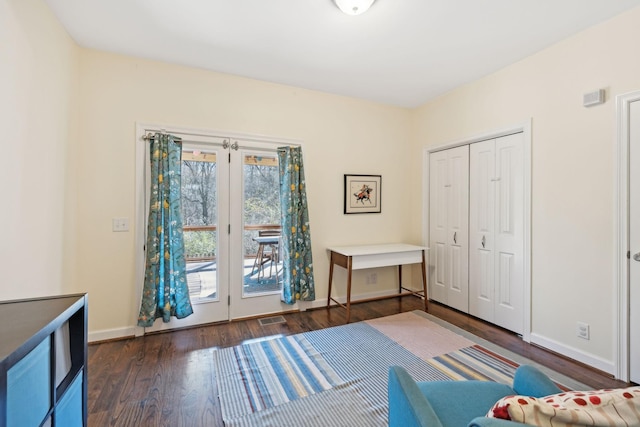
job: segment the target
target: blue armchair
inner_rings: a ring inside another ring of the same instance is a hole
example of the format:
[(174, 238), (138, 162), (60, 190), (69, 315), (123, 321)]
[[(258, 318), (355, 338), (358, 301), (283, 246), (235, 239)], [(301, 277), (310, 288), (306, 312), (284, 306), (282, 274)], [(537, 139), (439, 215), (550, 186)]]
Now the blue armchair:
[(388, 393), (389, 407), (389, 427), (410, 427), (414, 426), (427, 427), (513, 427), (525, 425), (505, 420), (484, 417), (490, 408), (500, 399), (509, 395), (520, 395), (540, 397), (562, 392), (545, 374), (532, 366), (522, 365), (515, 372), (513, 387), (490, 381), (447, 381), (415, 382), (403, 367), (392, 366), (389, 371)]

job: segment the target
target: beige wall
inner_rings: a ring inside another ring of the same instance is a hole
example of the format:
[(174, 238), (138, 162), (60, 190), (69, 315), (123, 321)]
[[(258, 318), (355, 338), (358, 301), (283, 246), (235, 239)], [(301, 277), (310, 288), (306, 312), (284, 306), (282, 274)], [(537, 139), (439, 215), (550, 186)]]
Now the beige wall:
[(79, 288), (73, 285), (74, 265), (74, 240), (73, 147), (77, 125), (77, 90), (79, 50), (43, 2), (34, 0), (0, 0), (0, 127), (3, 131), (0, 158), (0, 181), (4, 183), (1, 214), (2, 233), (0, 262), (2, 299), (12, 299), (75, 292)]
[[(605, 369), (612, 363), (615, 302), (613, 254), (615, 121), (614, 96), (640, 88), (640, 59), (635, 53), (635, 41), (640, 39), (640, 8), (593, 28), (485, 78), (459, 88), (414, 111), (199, 70), (77, 48), (40, 0), (0, 0), (0, 116), (4, 133), (0, 169), (6, 187), (1, 219), (4, 226), (2, 244), (3, 300), (88, 290), (90, 297), (90, 331), (126, 331), (134, 325), (138, 302), (135, 287), (134, 228), (128, 233), (111, 233), (111, 218), (127, 216), (134, 225), (135, 122), (145, 122), (264, 135), (303, 140), (310, 201), (318, 299), (320, 304), (326, 293), (327, 264), (326, 246), (401, 240), (420, 244), (422, 232), (421, 160), (424, 147), (463, 139), (533, 118), (532, 271), (532, 320), (534, 340)], [(342, 177), (345, 172), (383, 174), (383, 214), (343, 216), (342, 212)], [(608, 103), (587, 109), (580, 106), (583, 92), (606, 87)], [(591, 324), (590, 342), (575, 337), (576, 320)], [(360, 293), (386, 291), (385, 286), (366, 286), (359, 274), (355, 281)], [(379, 273), (381, 283), (394, 280), (392, 269)]]
[[(328, 274), (327, 246), (404, 240), (419, 243), (420, 235), (409, 228), (406, 201), (415, 193), (406, 180), (411, 153), (409, 149), (410, 115), (408, 110), (195, 69), (83, 49), (81, 60), (81, 125), (79, 150), (78, 219), (78, 281), (89, 293), (93, 304), (90, 311), (90, 331), (118, 334), (135, 324), (138, 308), (138, 292), (135, 288), (134, 228), (130, 233), (111, 233), (111, 217), (128, 217), (134, 225), (135, 122), (162, 124), (201, 129), (222, 130), (295, 139), (303, 142), (312, 231), (317, 303), (325, 302)], [(343, 215), (343, 177), (344, 173), (379, 174), (383, 175), (382, 215)], [(361, 285), (359, 292), (375, 292), (394, 289), (394, 284), (386, 286)], [(393, 283), (393, 270), (379, 273), (379, 282)], [(364, 276), (357, 275), (356, 283), (364, 282)]]
[[(640, 7), (602, 25), (597, 26), (487, 77), (454, 90), (414, 111), (414, 153), (411, 171), (420, 171), (419, 153), (426, 147), (464, 139), (532, 119), (532, 324), (533, 340), (608, 370), (613, 362), (616, 291), (614, 285), (614, 197), (616, 172), (615, 167), (615, 95), (640, 89), (640, 58), (637, 54), (637, 42), (640, 38)], [(582, 94), (605, 87), (608, 101), (603, 105), (588, 108), (582, 107)], [(576, 321), (591, 324), (591, 339), (587, 341), (576, 337)], [(418, 208), (412, 222), (418, 227), (421, 220)]]

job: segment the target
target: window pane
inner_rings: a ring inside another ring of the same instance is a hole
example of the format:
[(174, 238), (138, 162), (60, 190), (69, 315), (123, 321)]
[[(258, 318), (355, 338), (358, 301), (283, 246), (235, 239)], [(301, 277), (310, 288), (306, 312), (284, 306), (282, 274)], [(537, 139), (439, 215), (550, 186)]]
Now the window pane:
[(218, 244), (217, 221), (217, 175), (216, 153), (203, 153), (197, 150), (184, 149), (182, 159), (182, 203), (185, 253), (187, 264), (187, 280), (191, 299), (193, 303), (203, 302), (209, 299), (217, 299), (217, 272), (216, 253)]
[(258, 294), (269, 292), (279, 292), (281, 287), (281, 271), (282, 263), (279, 258), (280, 234), (280, 212), (278, 160), (276, 155), (252, 155), (244, 155), (243, 163), (244, 203), (244, 228), (243, 243), (245, 262), (243, 295)]

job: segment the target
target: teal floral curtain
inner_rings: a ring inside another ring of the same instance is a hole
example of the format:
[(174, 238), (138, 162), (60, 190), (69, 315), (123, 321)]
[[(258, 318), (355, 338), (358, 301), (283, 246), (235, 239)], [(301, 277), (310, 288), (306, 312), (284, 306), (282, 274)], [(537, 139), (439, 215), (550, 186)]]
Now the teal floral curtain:
[(278, 149), (280, 182), (281, 220), (282, 229), (281, 246), (283, 265), (283, 280), (282, 301), (288, 304), (293, 304), (298, 300), (310, 301), (315, 299), (315, 289), (308, 213), (302, 153), (301, 147), (282, 147)]
[(146, 262), (143, 294), (138, 325), (144, 327), (152, 326), (156, 318), (162, 318), (164, 322), (169, 322), (171, 316), (182, 318), (189, 316), (193, 311), (189, 297), (186, 275), (181, 208), (181, 159), (182, 145), (180, 139), (171, 135), (156, 133), (150, 142), (151, 189), (146, 248)]

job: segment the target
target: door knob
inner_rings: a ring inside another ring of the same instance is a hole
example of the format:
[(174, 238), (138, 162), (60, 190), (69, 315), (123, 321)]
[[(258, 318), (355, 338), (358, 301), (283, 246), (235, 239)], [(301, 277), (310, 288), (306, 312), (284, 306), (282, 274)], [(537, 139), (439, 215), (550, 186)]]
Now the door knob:
[(637, 253), (633, 255), (633, 259), (636, 261), (639, 261), (640, 263), (640, 253)]

